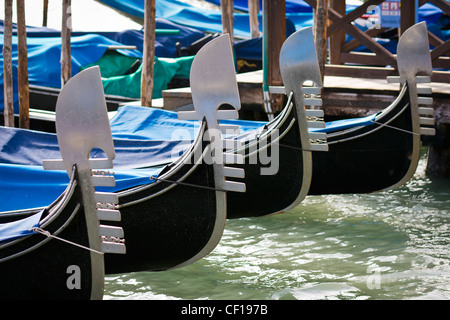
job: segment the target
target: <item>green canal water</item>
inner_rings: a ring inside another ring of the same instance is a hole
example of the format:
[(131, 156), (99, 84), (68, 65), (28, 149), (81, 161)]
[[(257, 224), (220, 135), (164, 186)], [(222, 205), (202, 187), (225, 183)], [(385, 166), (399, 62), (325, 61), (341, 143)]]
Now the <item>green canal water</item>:
[(450, 299), (450, 181), (425, 176), (426, 157), (424, 153), (414, 177), (404, 186), (396, 190), (370, 194), (309, 196), (296, 208), (286, 213), (273, 216), (228, 220), (221, 242), (210, 255), (191, 265), (175, 270), (160, 272), (139, 272), (106, 276), (104, 299), (151, 300), (189, 299), (214, 300), (319, 300), (323, 299), (360, 300)]

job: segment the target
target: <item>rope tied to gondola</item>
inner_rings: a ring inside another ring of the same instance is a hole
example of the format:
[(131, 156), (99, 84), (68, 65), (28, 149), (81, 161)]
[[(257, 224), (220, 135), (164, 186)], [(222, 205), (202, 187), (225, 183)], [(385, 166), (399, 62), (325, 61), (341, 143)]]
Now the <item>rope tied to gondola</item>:
[(76, 243), (59, 237), (51, 234), (50, 232), (38, 227), (33, 227), (29, 230), (37, 233), (39, 233), (47, 237), (62, 241), (71, 245), (73, 245), (92, 252), (103, 255), (104, 253), (100, 251), (81, 245)]
[(226, 192), (227, 190), (222, 189), (218, 188), (200, 185), (183, 182), (160, 178), (154, 176), (150, 176), (150, 179), (169, 183), (174, 184), (185, 186), (192, 187), (209, 190), (213, 191), (217, 191)]
[(400, 131), (414, 135), (416, 135), (420, 136), (422, 134), (411, 131), (400, 128), (393, 126), (391, 126), (387, 124), (378, 122), (374, 120), (371, 120), (369, 121), (380, 126), (382, 126), (396, 130)]

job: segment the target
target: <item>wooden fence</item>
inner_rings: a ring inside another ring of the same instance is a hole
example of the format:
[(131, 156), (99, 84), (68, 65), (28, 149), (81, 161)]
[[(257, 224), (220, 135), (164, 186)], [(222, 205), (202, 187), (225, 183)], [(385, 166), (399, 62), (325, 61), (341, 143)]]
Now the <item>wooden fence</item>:
[[(329, 61), (325, 67), (325, 75), (379, 78), (384, 78), (389, 75), (396, 75), (396, 55), (385, 48), (373, 38), (388, 30), (386, 28), (374, 27), (363, 31), (351, 22), (370, 12), (371, 6), (377, 6), (384, 2), (383, 0), (368, 0), (354, 10), (346, 14), (346, 0), (304, 0), (315, 9), (330, 1), (327, 10), (326, 37), (329, 41), (328, 55)], [(445, 69), (450, 69), (450, 40), (445, 41), (428, 30), (429, 41), (432, 46), (431, 56), (434, 69), (432, 80), (439, 82), (450, 82), (450, 72), (440, 70)], [(416, 8), (412, 0), (401, 0), (401, 13), (399, 35), (415, 23)], [(445, 14), (450, 15), (450, 2), (443, 0), (419, 0), (418, 8), (428, 2), (443, 10)], [(361, 45), (365, 46), (371, 52), (356, 52), (355, 49)], [(352, 41), (345, 42), (345, 34), (352, 36)], [(316, 17), (317, 22), (322, 17)]]

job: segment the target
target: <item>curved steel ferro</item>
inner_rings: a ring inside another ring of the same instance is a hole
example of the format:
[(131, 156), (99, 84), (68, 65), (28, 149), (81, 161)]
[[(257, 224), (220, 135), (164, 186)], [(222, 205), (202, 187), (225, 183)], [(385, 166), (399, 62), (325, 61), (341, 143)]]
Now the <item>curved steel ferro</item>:
[(432, 73), (432, 67), (428, 37), (427, 27), (425, 22), (421, 22), (407, 29), (400, 38), (397, 49), (397, 64), (401, 82), (404, 83), (407, 81), (415, 81), (416, 77), (421, 74), (431, 77)]
[[(308, 128), (321, 128), (325, 127), (322, 110), (309, 110), (305, 108), (308, 106), (322, 106), (321, 99), (314, 97), (321, 94), (322, 80), (311, 26), (300, 30), (294, 33), (286, 39), (280, 51), (279, 64), (286, 94), (294, 93), (294, 100), (300, 119), (305, 119), (306, 122), (299, 121), (300, 126)], [(326, 143), (314, 143), (317, 141), (326, 141), (326, 134), (322, 133), (309, 133), (303, 136), (304, 140), (304, 146), (311, 151), (324, 151), (328, 150)], [(312, 81), (312, 86), (305, 86), (306, 81)]]
[(403, 84), (408, 84), (410, 91), (411, 101), (414, 110), (425, 117), (420, 117), (420, 122), (415, 124), (415, 131), (423, 135), (435, 135), (435, 129), (431, 127), (424, 127), (428, 125), (434, 126), (434, 118), (425, 116), (433, 116), (434, 112), (433, 108), (418, 107), (421, 105), (428, 105), (432, 104), (432, 97), (420, 97), (419, 94), (424, 94), (431, 95), (432, 91), (431, 88), (418, 88), (417, 83), (430, 83), (433, 70), (431, 60), (430, 48), (428, 38), (427, 26), (425, 22), (421, 22), (407, 29), (401, 37), (398, 44), (397, 53), (397, 62), (399, 74), (399, 81)]
[[(119, 227), (100, 225), (100, 220), (120, 220), (119, 210), (109, 209), (119, 202), (115, 193), (95, 192), (95, 186), (115, 186), (115, 181), (112, 175), (103, 171), (95, 171), (95, 169), (112, 169), (115, 154), (114, 143), (113, 143), (99, 67), (92, 67), (81, 72), (69, 80), (60, 92), (56, 107), (56, 125), (57, 137), (62, 160), (44, 160), (44, 168), (49, 170), (56, 169), (65, 169), (71, 178), (73, 167), (77, 166), (78, 180), (82, 194), (84, 210), (86, 217), (90, 248), (99, 251), (109, 253), (125, 253), (125, 246), (123, 242), (123, 230)], [(99, 299), (103, 296), (104, 270), (103, 256), (93, 252), (90, 257), (97, 262), (93, 264), (92, 275), (93, 273), (92, 299)], [(103, 159), (90, 159), (89, 155), (94, 148), (101, 149), (107, 156)]]
[[(219, 120), (234, 119), (239, 119), (238, 111), (241, 107), (239, 94), (235, 71), (233, 53), (229, 34), (224, 34), (206, 44), (196, 55), (191, 66), (190, 79), (192, 98), (195, 111), (178, 112), (178, 118), (186, 120), (206, 120), (208, 129), (208, 136), (212, 142), (214, 157), (216, 184), (217, 188), (228, 191), (245, 192), (245, 184), (233, 181), (227, 181), (225, 177), (244, 178), (244, 170), (225, 166), (228, 163), (243, 163), (242, 155), (222, 152), (226, 149), (232, 149), (239, 147), (240, 141), (222, 139), (221, 133), (239, 133), (239, 127), (234, 125), (225, 125), (219, 124)], [(235, 109), (218, 110), (223, 105), (230, 105)]]
[(413, 176), (416, 170), (420, 156), (420, 152), (421, 140), (420, 135), (435, 135), (434, 122), (434, 109), (431, 107), (421, 107), (418, 105), (428, 105), (432, 104), (432, 97), (419, 97), (419, 94), (424, 94), (431, 95), (432, 91), (430, 87), (420, 88), (416, 85), (420, 83), (427, 83), (431, 82), (432, 70), (431, 58), (427, 27), (425, 21), (412, 26), (403, 33), (399, 40), (397, 48), (397, 64), (399, 77), (388, 77), (388, 82), (401, 84), (408, 87), (411, 106), (411, 111), (414, 151), (411, 155), (411, 164), (409, 169), (403, 180), (393, 187), (394, 188), (403, 184)]
[[(308, 186), (303, 189), (308, 191), (312, 176), (312, 158), (311, 151), (328, 151), (328, 146), (325, 142), (327, 138), (326, 133), (315, 133), (309, 132), (308, 128), (324, 127), (323, 114), (323, 110), (306, 109), (306, 106), (322, 106), (322, 101), (315, 96), (320, 95), (322, 86), (322, 80), (312, 30), (309, 26), (294, 33), (286, 39), (281, 48), (279, 62), (286, 95), (293, 93), (299, 129), (301, 133), (301, 138), (303, 149), (303, 185)], [(312, 86), (306, 87), (304, 83), (308, 81), (313, 81)], [(319, 121), (308, 121), (310, 120), (319, 119)]]

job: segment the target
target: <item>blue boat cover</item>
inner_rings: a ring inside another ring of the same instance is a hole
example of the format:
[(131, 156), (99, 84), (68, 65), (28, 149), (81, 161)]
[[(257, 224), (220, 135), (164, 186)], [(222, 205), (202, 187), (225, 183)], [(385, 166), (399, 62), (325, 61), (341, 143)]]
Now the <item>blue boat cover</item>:
[[(185, 2), (174, 0), (158, 0), (156, 3), (156, 17), (166, 19), (181, 25), (188, 26), (206, 32), (222, 32), (221, 12), (218, 10), (214, 10), (196, 7)], [(140, 19), (144, 19), (144, 0), (98, 0), (101, 2), (117, 10)], [(235, 13), (233, 23), (233, 32), (236, 37), (250, 38), (251, 36), (248, 13)], [(311, 26), (313, 19), (311, 12), (302, 12), (296, 11), (286, 13), (286, 18), (294, 24), (297, 30), (304, 27)], [(262, 29), (262, 15), (259, 15), (260, 25)]]
[[(206, 32), (222, 32), (221, 12), (218, 10), (214, 10), (197, 7), (183, 1), (173, 0), (158, 0), (156, 3), (156, 16), (160, 18), (164, 18), (178, 24), (191, 27)], [(432, 4), (427, 3), (419, 7), (419, 22), (426, 21), (429, 30), (445, 41), (449, 39), (450, 31), (442, 27), (449, 23), (449, 17), (443, 14), (442, 10)], [(304, 0), (286, 0), (286, 19), (288, 25), (293, 25), (296, 30), (306, 27), (313, 26), (313, 16), (311, 8)], [(247, 38), (251, 38), (248, 11), (248, 0), (234, 0), (234, 8), (243, 12), (241, 13), (235, 13), (233, 22), (234, 34), (236, 37)], [(144, 0), (97, 0), (128, 15), (143, 19), (144, 15)], [(392, 39), (376, 38), (377, 41), (392, 53), (396, 53), (397, 43), (397, 39)], [(364, 31), (369, 27), (366, 19), (360, 18), (355, 21), (355, 24)], [(359, 6), (349, 4), (346, 8), (347, 13)], [(258, 15), (260, 32), (262, 27), (262, 14)], [(205, 0), (217, 5), (220, 5), (220, 0)], [(356, 49), (358, 51), (369, 51), (366, 47), (362, 46)], [(351, 36), (346, 35), (346, 41), (352, 40)], [(254, 55), (260, 56), (260, 48), (258, 52), (254, 52)]]
[(356, 127), (373, 125), (376, 117), (379, 114), (377, 113), (365, 117), (346, 119), (339, 120), (326, 122), (326, 128), (310, 128), (309, 131), (314, 132), (321, 132), (330, 133), (334, 132), (348, 129)]
[[(198, 133), (199, 121), (183, 120), (179, 120), (176, 112), (168, 110), (138, 106), (125, 105), (118, 108), (116, 115), (110, 121), (112, 134), (116, 138), (126, 139), (159, 140), (179, 140), (179, 133), (182, 133), (182, 129), (188, 133), (183, 136), (185, 140), (192, 141)], [(220, 120), (220, 124), (233, 124), (239, 126), (242, 133), (256, 129), (267, 123), (263, 121), (237, 120)]]
[[(5, 211), (44, 207), (50, 204), (57, 199), (66, 188), (69, 182), (69, 177), (65, 171), (50, 171), (44, 170), (42, 166), (38, 166), (7, 164), (0, 164), (0, 212)], [(137, 170), (114, 170), (114, 175), (116, 182), (116, 187), (96, 187), (96, 191), (113, 192), (127, 189), (136, 186), (154, 182), (150, 177), (157, 177), (164, 168), (164, 166)]]
[[(116, 187), (104, 189), (114, 192), (143, 184), (152, 183), (151, 176), (157, 177), (167, 164), (175, 160), (190, 146), (198, 131), (199, 125), (197, 121), (178, 120), (175, 112), (146, 107), (132, 106), (120, 107), (117, 114), (111, 120), (111, 129), (113, 134), (116, 151), (116, 157), (114, 164)], [(23, 129), (0, 127), (0, 211), (24, 209), (28, 207), (39, 207), (48, 205), (58, 197), (65, 189), (69, 181), (66, 171), (45, 171), (42, 167), (42, 160), (60, 158), (56, 135), (52, 134)], [(353, 126), (361, 126), (373, 124), (374, 115), (367, 117), (329, 122), (326, 128), (313, 130), (329, 132), (347, 129)], [(239, 125), (243, 134), (262, 128), (268, 122), (239, 120), (225, 120), (221, 123), (235, 124)], [(92, 157), (102, 157), (103, 153), (95, 149), (92, 153)]]
[[(44, 159), (60, 159), (61, 157), (56, 134), (47, 133), (16, 128), (4, 127), (0, 126), (0, 163), (31, 165), (41, 166)], [(135, 168), (143, 168), (158, 165), (165, 164), (179, 157), (191, 144), (191, 140), (187, 141), (178, 141), (167, 139), (134, 139), (130, 136), (127, 138), (114, 138), (114, 142), (116, 153), (116, 158), (113, 162), (116, 169), (125, 170)], [(93, 149), (90, 155), (93, 158), (101, 158), (105, 156), (103, 152), (98, 149)]]
[[(287, 0), (285, 1), (286, 5), (286, 11), (287, 13), (294, 12), (312, 12), (312, 7), (303, 0)], [(248, 12), (248, 0), (234, 0), (234, 8), (239, 11)], [(212, 3), (218, 6), (220, 6), (220, 0), (204, 0), (207, 2)], [(261, 11), (263, 7), (262, 0), (259, 1), (259, 7)]]
[(43, 209), (35, 214), (25, 218), (16, 221), (0, 224), (0, 242), (16, 239), (25, 236), (35, 233), (31, 229), (34, 227), (39, 227), (39, 223), (43, 212)]
[[(60, 88), (61, 84), (61, 67), (60, 63), (61, 55), (61, 37), (32, 37), (27, 39), (28, 55), (28, 80), (30, 84), (51, 87)], [(71, 38), (72, 70), (72, 75), (77, 74), (82, 67), (93, 63), (100, 59), (110, 45), (121, 45), (119, 43), (102, 36), (94, 34), (87, 34), (85, 35)], [(18, 48), (17, 43), (17, 37), (13, 35), (13, 45), (12, 50), (13, 62), (14, 100), (18, 102), (17, 92)], [(116, 50), (127, 56), (138, 58), (142, 58), (142, 53), (137, 50)], [(3, 72), (3, 56), (0, 57), (0, 83), (2, 88), (4, 79)], [(0, 111), (3, 111), (4, 101), (3, 90), (0, 91)], [(0, 50), (3, 50), (3, 42), (4, 38), (0, 36)], [(18, 114), (18, 106), (16, 103), (15, 110)]]

